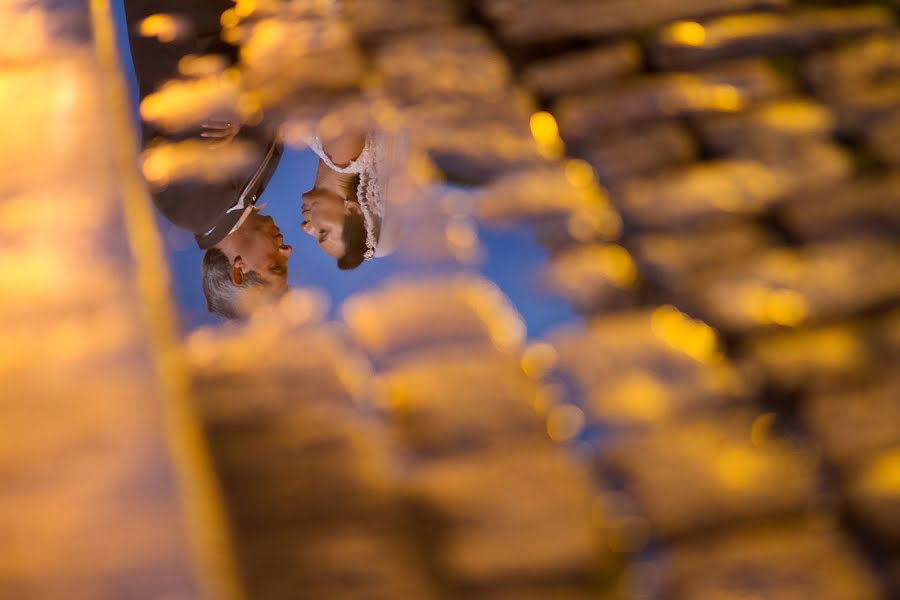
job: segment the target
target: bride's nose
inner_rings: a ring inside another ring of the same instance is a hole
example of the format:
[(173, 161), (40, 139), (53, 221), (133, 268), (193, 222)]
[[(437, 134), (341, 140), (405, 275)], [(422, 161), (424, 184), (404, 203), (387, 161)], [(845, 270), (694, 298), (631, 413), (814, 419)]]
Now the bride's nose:
[(301, 224), (302, 230), (309, 235), (315, 236), (315, 229), (309, 220), (304, 220)]

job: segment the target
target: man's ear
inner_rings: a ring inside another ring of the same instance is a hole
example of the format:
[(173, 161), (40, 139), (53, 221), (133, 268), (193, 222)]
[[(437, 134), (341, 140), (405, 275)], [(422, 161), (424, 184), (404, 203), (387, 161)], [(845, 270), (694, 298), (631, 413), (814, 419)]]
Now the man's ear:
[(232, 282), (236, 285), (242, 285), (244, 278), (244, 262), (240, 256), (236, 256), (232, 264), (231, 271), (231, 278)]

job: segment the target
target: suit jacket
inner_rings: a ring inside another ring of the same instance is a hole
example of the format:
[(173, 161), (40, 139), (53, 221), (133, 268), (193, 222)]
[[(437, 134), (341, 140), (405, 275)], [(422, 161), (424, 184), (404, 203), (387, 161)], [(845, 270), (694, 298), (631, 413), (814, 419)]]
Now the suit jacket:
[[(231, 0), (125, 0), (125, 10), (129, 28), (129, 41), (141, 100), (159, 88), (164, 82), (177, 76), (177, 62), (187, 54), (222, 54), (232, 63), (237, 61), (237, 49), (221, 41), (220, 14), (234, 5)], [(247, 173), (230, 177), (224, 182), (214, 184), (197, 181), (173, 183), (164, 189), (153, 193), (154, 204), (167, 219), (178, 227), (192, 232), (201, 249), (211, 248), (229, 234), (244, 212), (243, 207), (257, 202), (280, 161), (282, 146), (265, 126), (242, 128), (237, 138), (256, 147), (260, 161), (256, 168)], [(136, 30), (140, 21), (156, 12), (182, 15), (191, 19), (195, 29), (189, 38), (168, 43), (140, 36)], [(142, 141), (144, 148), (160, 139), (174, 139), (146, 123), (142, 127)]]

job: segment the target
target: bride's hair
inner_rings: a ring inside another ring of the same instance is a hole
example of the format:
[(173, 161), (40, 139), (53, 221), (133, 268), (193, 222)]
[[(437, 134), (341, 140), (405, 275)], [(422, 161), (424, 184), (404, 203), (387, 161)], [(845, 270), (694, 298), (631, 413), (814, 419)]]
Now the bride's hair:
[(368, 250), (366, 242), (366, 230), (364, 220), (362, 216), (359, 212), (354, 211), (346, 214), (344, 218), (343, 225), (342, 239), (345, 246), (345, 254), (337, 260), (337, 266), (342, 270), (351, 270), (356, 268), (364, 261), (366, 251)]
[[(357, 268), (365, 259), (365, 255), (368, 249), (367, 244), (367, 232), (364, 218), (359, 210), (347, 212), (344, 217), (342, 233), (342, 240), (345, 246), (345, 254), (337, 260), (337, 267), (342, 270), (351, 270)], [(357, 191), (359, 176), (357, 175), (348, 183), (347, 196), (347, 201), (358, 204)]]

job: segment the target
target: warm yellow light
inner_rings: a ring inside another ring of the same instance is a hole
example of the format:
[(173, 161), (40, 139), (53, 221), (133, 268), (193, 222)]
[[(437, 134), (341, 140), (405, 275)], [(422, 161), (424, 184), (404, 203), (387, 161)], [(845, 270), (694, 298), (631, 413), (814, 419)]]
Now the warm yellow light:
[(255, 0), (237, 0), (234, 9), (235, 12), (238, 17), (247, 17), (251, 15), (256, 9), (256, 4)]
[(723, 85), (715, 85), (711, 92), (710, 108), (717, 111), (726, 112), (736, 112), (742, 110), (745, 105), (742, 94), (739, 89), (732, 85)]
[(764, 468), (761, 458), (749, 449), (739, 446), (731, 446), (710, 457), (712, 462), (713, 471), (722, 484), (731, 489), (745, 489), (750, 488), (757, 484), (763, 474)]
[(670, 43), (686, 46), (698, 47), (704, 44), (707, 38), (706, 30), (700, 23), (689, 21), (680, 21), (669, 26), (665, 31), (665, 36)]
[(659, 382), (647, 373), (637, 372), (624, 376), (605, 396), (593, 398), (593, 405), (614, 420), (623, 419), (628, 422), (657, 422), (667, 417), (670, 411), (670, 407), (666, 390)]
[(220, 23), (224, 29), (230, 29), (235, 27), (240, 23), (240, 18), (235, 9), (231, 8), (223, 12), (220, 18)]
[(637, 269), (633, 260), (629, 253), (622, 246), (616, 245), (608, 245), (597, 249), (597, 260), (603, 271), (612, 283), (617, 286), (623, 288), (632, 286), (637, 280)]
[(555, 367), (557, 360), (557, 353), (554, 347), (548, 343), (544, 342), (536, 342), (529, 345), (523, 353), (521, 360), (521, 366), (526, 375), (535, 379), (538, 379), (542, 377)]
[(158, 13), (148, 16), (139, 23), (138, 30), (139, 34), (144, 37), (156, 37), (159, 41), (167, 43), (174, 41), (184, 32), (184, 23), (172, 15), (162, 13)]
[(751, 440), (754, 446), (759, 448), (766, 445), (776, 420), (776, 414), (769, 412), (758, 416), (754, 420), (751, 427)]
[(539, 150), (542, 155), (548, 158), (559, 158), (563, 153), (564, 146), (560, 137), (557, 123), (553, 115), (545, 111), (533, 113), (530, 119), (530, 125), (531, 131)]
[(566, 442), (571, 440), (580, 434), (584, 427), (586, 419), (583, 411), (579, 408), (573, 405), (559, 405), (552, 408), (549, 413), (547, 420), (547, 431), (551, 439), (557, 442)]
[(474, 248), (478, 241), (477, 231), (475, 226), (470, 220), (462, 218), (449, 220), (445, 228), (445, 237), (448, 243), (452, 248), (461, 249), (469, 249)]
[(793, 290), (786, 289), (774, 290), (763, 287), (754, 287), (744, 292), (744, 299), (750, 313), (756, 321), (765, 324), (773, 324), (791, 327), (797, 326), (805, 322), (809, 315), (809, 304), (803, 295)]
[(586, 161), (578, 159), (567, 160), (565, 167), (565, 176), (568, 182), (575, 187), (580, 188), (586, 188), (594, 183), (594, 175), (592, 167)]
[(674, 348), (701, 362), (711, 361), (719, 355), (719, 343), (717, 333), (710, 327), (701, 321), (692, 319), (673, 306), (665, 305), (655, 310), (651, 317), (651, 328), (657, 337)]
[(861, 475), (862, 486), (866, 492), (884, 496), (900, 496), (900, 448), (896, 448), (878, 456), (865, 467)]

